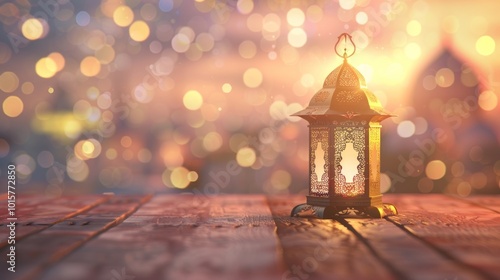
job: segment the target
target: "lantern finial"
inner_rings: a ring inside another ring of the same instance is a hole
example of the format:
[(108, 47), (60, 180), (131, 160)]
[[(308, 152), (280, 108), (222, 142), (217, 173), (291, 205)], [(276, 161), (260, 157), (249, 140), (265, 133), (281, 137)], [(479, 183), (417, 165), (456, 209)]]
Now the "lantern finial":
[[(338, 38), (338, 40), (336, 44), (335, 45), (335, 51), (338, 56), (344, 58), (345, 60), (349, 57), (350, 57), (355, 54), (356, 48), (356, 47), (352, 39), (352, 37), (350, 34), (346, 33), (342, 33)], [(340, 42), (343, 37), (344, 39), (344, 51), (343, 55), (340, 54), (337, 49)], [(349, 38), (349, 40), (353, 47), (353, 50), (351, 54), (347, 55), (347, 50), (346, 46), (347, 42), (347, 38)]]

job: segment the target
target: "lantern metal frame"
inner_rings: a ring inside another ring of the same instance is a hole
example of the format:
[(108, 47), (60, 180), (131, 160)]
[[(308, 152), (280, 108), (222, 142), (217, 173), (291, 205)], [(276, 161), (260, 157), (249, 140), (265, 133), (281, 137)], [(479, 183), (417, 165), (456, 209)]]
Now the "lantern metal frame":
[[(351, 36), (344, 32), (338, 38), (335, 48), (335, 53), (344, 59), (343, 64), (334, 69), (326, 78), (322, 89), (315, 94), (306, 108), (294, 114), (309, 122), (309, 192), (306, 203), (298, 205), (293, 208), (291, 215), (298, 217), (332, 218), (336, 216), (351, 216), (381, 218), (388, 215), (397, 215), (397, 210), (394, 205), (382, 202), (382, 195), (380, 191), (380, 122), (393, 116), (385, 111), (374, 94), (367, 89), (365, 80), (359, 71), (347, 62), (347, 58), (355, 54), (356, 48)], [(343, 56), (338, 53), (337, 48), (342, 38), (346, 44), (348, 38), (354, 49), (348, 56), (345, 46)], [(351, 163), (343, 165), (342, 161)]]

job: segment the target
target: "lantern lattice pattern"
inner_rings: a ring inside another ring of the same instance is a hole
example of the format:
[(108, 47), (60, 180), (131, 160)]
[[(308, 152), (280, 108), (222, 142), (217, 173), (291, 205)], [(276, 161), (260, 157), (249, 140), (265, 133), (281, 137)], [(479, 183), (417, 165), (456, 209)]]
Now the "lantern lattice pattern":
[[(348, 55), (343, 53), (344, 62), (330, 73), (325, 80), (322, 88), (312, 98), (308, 107), (294, 114), (308, 121), (310, 125), (310, 172), (309, 193), (306, 204), (299, 205), (292, 210), (292, 216), (303, 216), (328, 217), (353, 212), (357, 215), (366, 215), (374, 217), (380, 217), (397, 213), (395, 207), (389, 204), (383, 204), (380, 189), (380, 122), (391, 116), (382, 107), (375, 95), (367, 89), (365, 80), (361, 73), (347, 62)], [(343, 33), (339, 39), (343, 36), (351, 40), (350, 35)]]

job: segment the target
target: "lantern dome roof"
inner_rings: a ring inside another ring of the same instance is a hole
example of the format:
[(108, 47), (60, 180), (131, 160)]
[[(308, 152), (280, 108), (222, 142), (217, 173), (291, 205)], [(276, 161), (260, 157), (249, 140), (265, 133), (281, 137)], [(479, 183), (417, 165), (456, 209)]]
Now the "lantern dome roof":
[(308, 107), (294, 114), (294, 116), (299, 116), (309, 121), (314, 120), (324, 120), (325, 118), (319, 116), (338, 116), (345, 117), (349, 119), (353, 118), (374, 121), (381, 121), (392, 116), (384, 110), (380, 102), (374, 94), (367, 89), (366, 82), (362, 74), (355, 68), (347, 62), (347, 58), (344, 54), (344, 62), (330, 73), (324, 81), (323, 88), (316, 93), (311, 99)]

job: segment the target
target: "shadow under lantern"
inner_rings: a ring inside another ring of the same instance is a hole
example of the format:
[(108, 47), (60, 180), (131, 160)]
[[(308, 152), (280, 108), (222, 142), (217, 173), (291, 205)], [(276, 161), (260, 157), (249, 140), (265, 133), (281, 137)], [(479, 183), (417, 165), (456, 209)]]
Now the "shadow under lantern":
[[(294, 114), (309, 122), (309, 178), (310, 182), (307, 203), (298, 205), (292, 210), (292, 216), (306, 217), (329, 218), (339, 215), (346, 215), (365, 216), (379, 218), (389, 215), (396, 215), (397, 211), (394, 205), (383, 203), (380, 188), (380, 122), (387, 118), (392, 116), (384, 110), (375, 95), (367, 89), (365, 80), (361, 73), (347, 62), (347, 58), (353, 55), (356, 49), (350, 34), (344, 33), (339, 36), (335, 51), (340, 57), (344, 58), (343, 64), (334, 69), (327, 77), (324, 82), (323, 88), (316, 93), (311, 100), (308, 107)], [(343, 56), (338, 53), (337, 46), (343, 37), (345, 42), (349, 39), (354, 48), (351, 54), (347, 55), (345, 47)]]

